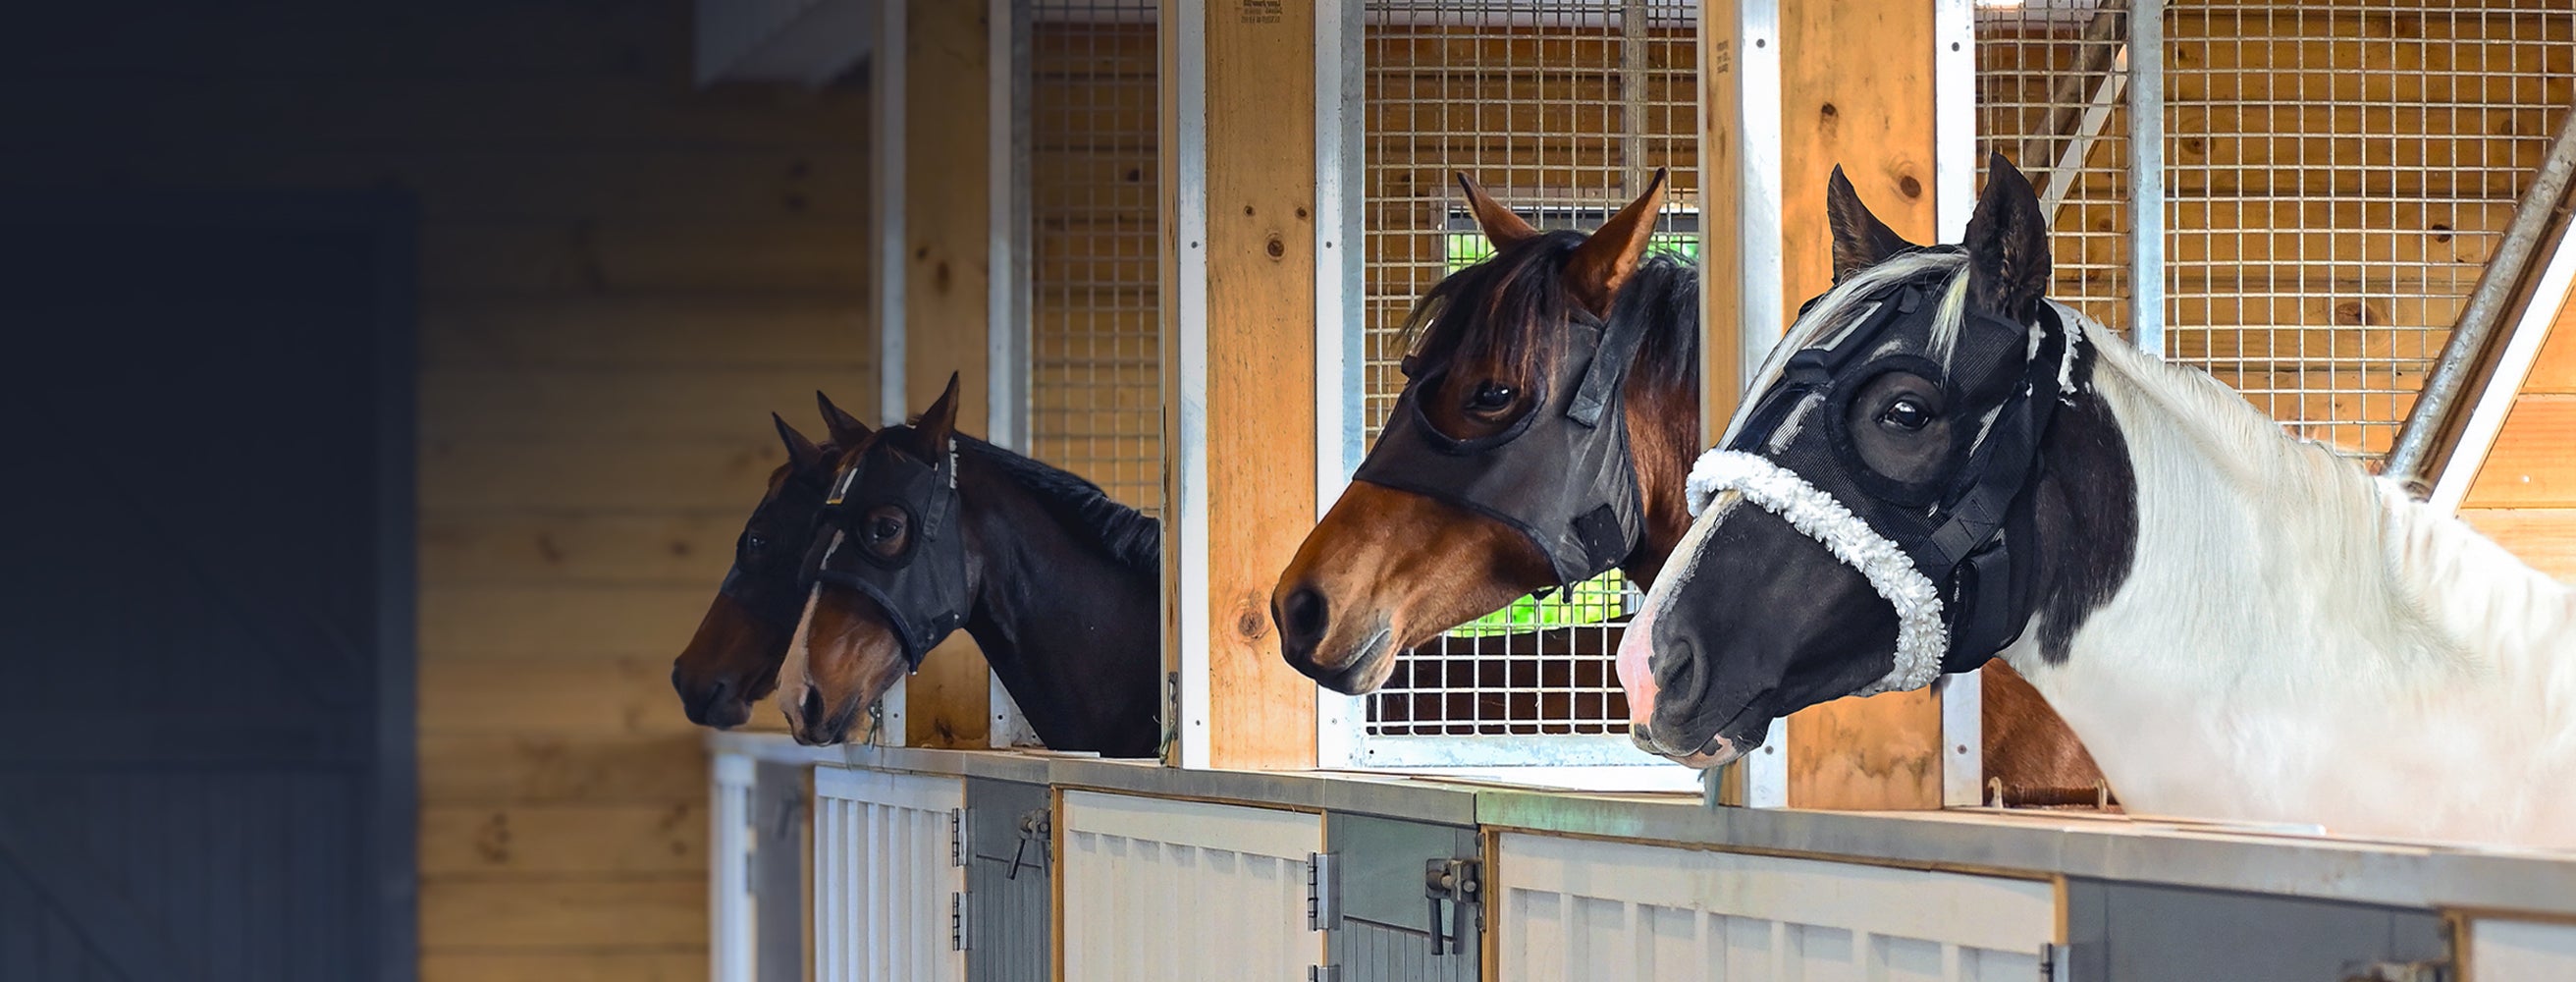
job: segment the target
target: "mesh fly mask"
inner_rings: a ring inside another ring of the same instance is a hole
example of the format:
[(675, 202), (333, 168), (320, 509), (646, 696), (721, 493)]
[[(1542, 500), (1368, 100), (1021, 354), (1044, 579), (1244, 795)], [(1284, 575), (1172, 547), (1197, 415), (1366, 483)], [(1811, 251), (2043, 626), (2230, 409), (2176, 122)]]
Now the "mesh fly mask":
[[(2036, 603), (2036, 560), (2014, 549), (2036, 539), (2026, 491), (2036, 482), (2038, 446), (2061, 399), (2073, 393), (2077, 338), (2048, 302), (2037, 304), (2035, 325), (2025, 326), (1963, 308), (1966, 272), (1951, 267), (1885, 286), (1857, 304), (1845, 327), (1791, 356), (1729, 440), (1696, 463), (1688, 487), (1694, 516), (1725, 492), (1779, 516), (1863, 575), (1897, 609), (1899, 629), (1894, 665), (1886, 677), (1857, 695), (1922, 688), (1939, 673), (1973, 670), (2017, 638)], [(1907, 483), (1875, 471), (1860, 458), (1848, 425), (1850, 404), (1869, 382), (1889, 371), (1906, 371), (1941, 386), (1952, 406), (1982, 404), (1963, 384), (2011, 387), (1992, 415), (1959, 428), (1939, 478)], [(1945, 309), (1958, 319), (1953, 346), (1940, 363), (1892, 341), (1900, 329), (1932, 332)]]
[(1576, 310), (1569, 317), (1574, 355), (1559, 359), (1536, 406), (1501, 433), (1469, 440), (1452, 439), (1431, 423), (1419, 405), (1424, 393), (1438, 390), (1441, 377), (1415, 378), (1416, 361), (1409, 356), (1402, 365), (1409, 380), (1379, 440), (1354, 474), (1354, 479), (1460, 506), (1508, 525), (1523, 534), (1546, 555), (1561, 586), (1569, 586), (1610, 570), (1643, 539), (1643, 511), (1621, 414), (1623, 384), (1645, 335), (1647, 316), (1632, 311), (1606, 325), (1586, 311)]
[[(824, 529), (838, 533), (842, 546), (812, 565), (816, 582), (860, 591), (878, 604), (896, 631), (910, 669), (916, 672), (929, 650), (963, 624), (971, 607), (956, 482), (956, 448), (953, 438), (935, 465), (879, 442), (842, 476), (823, 506)], [(889, 506), (904, 514), (904, 540), (899, 550), (887, 556), (870, 547), (871, 514)], [(827, 548), (833, 536), (817, 535), (817, 548)]]

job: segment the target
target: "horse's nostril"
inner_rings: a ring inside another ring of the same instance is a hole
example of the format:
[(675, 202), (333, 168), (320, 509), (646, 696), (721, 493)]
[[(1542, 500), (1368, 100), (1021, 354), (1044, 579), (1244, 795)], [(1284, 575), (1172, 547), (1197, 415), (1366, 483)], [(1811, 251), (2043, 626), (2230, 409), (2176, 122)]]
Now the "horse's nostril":
[(800, 713), (806, 726), (815, 727), (822, 725), (824, 713), (823, 704), (818, 691), (810, 686), (804, 691), (800, 706)]
[(1281, 627), (1287, 640), (1302, 647), (1313, 645), (1323, 637), (1329, 624), (1328, 604), (1324, 597), (1311, 587), (1301, 587), (1286, 598), (1281, 609), (1282, 622)]
[(710, 685), (704, 697), (704, 701), (710, 706), (721, 705), (733, 694), (733, 686), (730, 679), (718, 679)]

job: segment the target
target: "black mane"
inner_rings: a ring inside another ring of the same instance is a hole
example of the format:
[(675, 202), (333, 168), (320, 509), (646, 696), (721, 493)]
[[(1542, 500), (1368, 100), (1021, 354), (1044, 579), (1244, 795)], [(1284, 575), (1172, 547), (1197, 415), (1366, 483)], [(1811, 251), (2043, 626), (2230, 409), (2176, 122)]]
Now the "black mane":
[[(1577, 307), (1563, 275), (1576, 248), (1586, 240), (1586, 233), (1558, 229), (1515, 244), (1438, 282), (1416, 303), (1402, 330), (1409, 349), (1421, 360), (1414, 377), (1429, 377), (1445, 364), (1462, 359), (1489, 359), (1536, 377), (1558, 354), (1563, 331), (1533, 329), (1533, 325), (1562, 324)], [(1621, 323), (1644, 319), (1650, 326), (1632, 371), (1658, 385), (1679, 386), (1695, 376), (1698, 363), (1699, 282), (1696, 264), (1669, 253), (1650, 250), (1613, 301), (1612, 320)]]
[(961, 433), (956, 438), (959, 446), (996, 465), (1017, 483), (1046, 499), (1049, 508), (1090, 534), (1116, 561), (1134, 571), (1159, 573), (1161, 556), (1159, 521), (1109, 497), (1101, 488), (1080, 476)]

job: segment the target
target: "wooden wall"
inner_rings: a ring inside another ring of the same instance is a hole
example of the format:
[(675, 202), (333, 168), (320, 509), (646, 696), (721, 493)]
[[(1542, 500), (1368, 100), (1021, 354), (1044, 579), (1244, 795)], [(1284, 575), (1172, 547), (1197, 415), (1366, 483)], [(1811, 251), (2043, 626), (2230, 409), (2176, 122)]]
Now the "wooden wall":
[(2463, 518), (2537, 568), (2564, 581), (2576, 581), (2576, 460), (2568, 452), (2576, 446), (2576, 302), (2564, 305), (2459, 513)]
[(705, 977), (705, 766), (697, 732), (682, 718), (666, 676), (727, 562), (740, 522), (781, 453), (764, 416), (775, 408), (812, 432), (817, 386), (855, 410), (871, 407), (865, 93), (752, 88), (694, 91), (689, 83), (690, 4), (684, 0), (383, 5), (298, 2), (271, 4), (58, 5), (33, 19), (13, 14), (13, 57), (0, 67), (0, 184), (42, 188), (409, 188), (422, 211), (421, 314), (419, 707), (423, 973), (431, 981), (651, 982)]

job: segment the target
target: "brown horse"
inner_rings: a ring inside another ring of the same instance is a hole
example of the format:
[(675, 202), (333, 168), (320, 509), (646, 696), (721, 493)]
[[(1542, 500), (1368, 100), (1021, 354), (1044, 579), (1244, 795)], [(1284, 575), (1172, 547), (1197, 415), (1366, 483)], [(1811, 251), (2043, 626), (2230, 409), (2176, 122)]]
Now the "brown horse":
[(837, 457), (837, 448), (865, 433), (867, 428), (817, 391), (817, 400), (832, 442), (818, 446), (773, 414), (773, 422), (788, 458), (769, 475), (764, 491), (736, 543), (734, 561), (690, 642), (673, 664), (672, 683), (692, 723), (725, 729), (747, 722), (753, 704), (774, 690), (779, 669), (803, 607), (804, 593), (799, 587), (801, 568)]
[(974, 639), (1035, 733), (1049, 748), (1124, 757), (1151, 756), (1160, 740), (1160, 530), (1157, 521), (1110, 499), (1090, 481), (955, 432), (956, 379), (911, 426), (892, 426), (861, 437), (842, 448), (814, 551), (806, 561), (812, 583), (802, 623), (781, 670), (778, 699), (796, 739), (810, 745), (851, 739), (858, 717), (950, 633), (962, 628)]
[[(1358, 476), (1306, 539), (1274, 588), (1274, 612), (1288, 664), (1334, 691), (1362, 695), (1385, 684), (1400, 649), (1429, 643), (1442, 633), (1523, 596), (1607, 569), (1571, 569), (1548, 543), (1555, 531), (1526, 520), (1529, 508), (1507, 509), (1430, 493), (1396, 475), (1460, 468), (1460, 454), (1482, 451), (1503, 472), (1477, 486), (1520, 497), (1560, 495), (1579, 503), (1553, 509), (1572, 514), (1630, 493), (1641, 517), (1616, 564), (1639, 589), (1649, 587), (1689, 525), (1683, 480), (1700, 445), (1697, 276), (1690, 264), (1646, 252), (1662, 193), (1661, 179), (1594, 233), (1541, 232), (1459, 175), (1466, 199), (1495, 255), (1436, 284), (1410, 317), (1407, 396), (1425, 424), (1453, 444), (1445, 454), (1382, 441)], [(1566, 459), (1502, 462), (1506, 445), (1536, 432), (1530, 418), (1562, 403), (1560, 368), (1580, 324), (1601, 323), (1608, 338), (1629, 318), (1643, 318), (1644, 335), (1619, 390), (1627, 460), (1628, 476), (1587, 472)], [(1998, 664), (1988, 670), (1983, 715), (1987, 773), (2016, 789), (2091, 788), (2101, 779), (2088, 754), (2035, 690)]]

